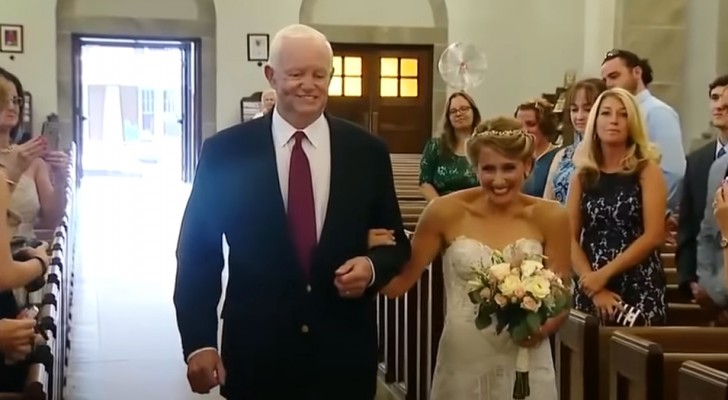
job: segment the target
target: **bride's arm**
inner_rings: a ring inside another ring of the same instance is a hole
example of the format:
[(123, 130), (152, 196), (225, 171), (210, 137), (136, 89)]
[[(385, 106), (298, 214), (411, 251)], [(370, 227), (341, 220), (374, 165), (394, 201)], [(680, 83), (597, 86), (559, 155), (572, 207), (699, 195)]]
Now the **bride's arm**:
[(411, 257), (399, 274), (392, 279), (388, 285), (380, 291), (390, 298), (395, 298), (400, 296), (407, 292), (418, 280), (427, 266), (432, 262), (442, 249), (443, 242), (443, 219), (442, 214), (445, 210), (441, 199), (437, 198), (430, 202), (423, 211), (417, 223), (411, 243)]
[[(544, 254), (546, 255), (545, 266), (561, 277), (566, 285), (570, 285), (571, 281), (571, 247), (573, 239), (568, 230), (562, 228), (569, 225), (569, 214), (566, 209), (556, 204), (551, 204), (548, 209), (541, 213), (543, 219), (542, 223), (544, 236)], [(567, 318), (570, 309), (568, 309), (556, 316), (549, 319), (542, 328), (543, 334), (547, 336), (556, 332)]]

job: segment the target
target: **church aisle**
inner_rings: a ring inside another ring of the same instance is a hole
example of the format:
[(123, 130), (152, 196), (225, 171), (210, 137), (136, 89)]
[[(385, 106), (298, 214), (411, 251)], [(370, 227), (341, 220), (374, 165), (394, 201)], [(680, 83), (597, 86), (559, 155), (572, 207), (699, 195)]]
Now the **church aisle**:
[(182, 184), (170, 184), (154, 179), (92, 177), (84, 179), (79, 195), (79, 228), (77, 261), (72, 311), (70, 363), (65, 398), (69, 400), (97, 400), (222, 399), (217, 395), (199, 396), (191, 393), (186, 382), (172, 300), (175, 271), (174, 252), (181, 214), (190, 189)]

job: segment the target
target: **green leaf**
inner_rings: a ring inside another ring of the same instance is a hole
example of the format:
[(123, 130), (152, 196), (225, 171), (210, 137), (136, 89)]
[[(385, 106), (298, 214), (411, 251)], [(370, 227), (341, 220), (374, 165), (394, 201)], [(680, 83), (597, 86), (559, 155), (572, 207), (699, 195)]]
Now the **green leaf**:
[(486, 313), (481, 310), (476, 317), (475, 322), (476, 328), (480, 330), (482, 330), (490, 326), (492, 322), (492, 318), (491, 318), (490, 314)]
[(538, 332), (542, 324), (542, 320), (541, 316), (537, 313), (529, 312), (526, 317), (526, 323), (528, 326), (530, 330), (530, 332)]
[(473, 304), (478, 304), (482, 302), (483, 301), (481, 297), (480, 296), (480, 290), (474, 290), (470, 292), (469, 291), (468, 296), (470, 300)]
[(511, 337), (517, 342), (523, 341), (527, 339), (531, 335), (531, 331), (528, 323), (526, 319), (524, 319), (518, 324), (512, 327), (511, 332)]

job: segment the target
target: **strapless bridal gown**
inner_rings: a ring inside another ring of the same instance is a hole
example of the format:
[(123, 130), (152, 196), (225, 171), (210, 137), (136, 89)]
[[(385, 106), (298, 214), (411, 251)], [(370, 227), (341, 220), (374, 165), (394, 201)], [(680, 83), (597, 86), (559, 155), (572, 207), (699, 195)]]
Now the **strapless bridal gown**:
[[(443, 333), (441, 337), (430, 397), (431, 400), (511, 400), (515, 376), (515, 364), (518, 347), (506, 332), (497, 335), (493, 326), (481, 331), (477, 329), (474, 322), (476, 307), (468, 298), (468, 281), (470, 277), (470, 266), (481, 259), (485, 266), (490, 264), (492, 249), (481, 242), (461, 236), (453, 242), (445, 252), (443, 258), (443, 270), (446, 299), (446, 314)], [(530, 350), (529, 371), (531, 395), (527, 400), (557, 400), (556, 380), (549, 342), (545, 339), (539, 346)], [(521, 239), (501, 250), (507, 261), (516, 247), (525, 254), (542, 254), (542, 244), (532, 239)]]

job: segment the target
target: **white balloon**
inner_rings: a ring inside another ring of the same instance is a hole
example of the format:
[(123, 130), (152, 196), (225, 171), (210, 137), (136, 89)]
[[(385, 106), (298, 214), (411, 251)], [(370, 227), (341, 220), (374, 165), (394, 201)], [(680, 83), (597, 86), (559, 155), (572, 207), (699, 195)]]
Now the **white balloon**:
[(457, 90), (467, 91), (483, 83), (484, 77), (484, 73), (488, 66), (486, 55), (477, 49), (474, 45), (461, 42), (457, 42), (449, 45), (441, 55), (438, 64), (438, 69), (442, 78), (448, 85)]

